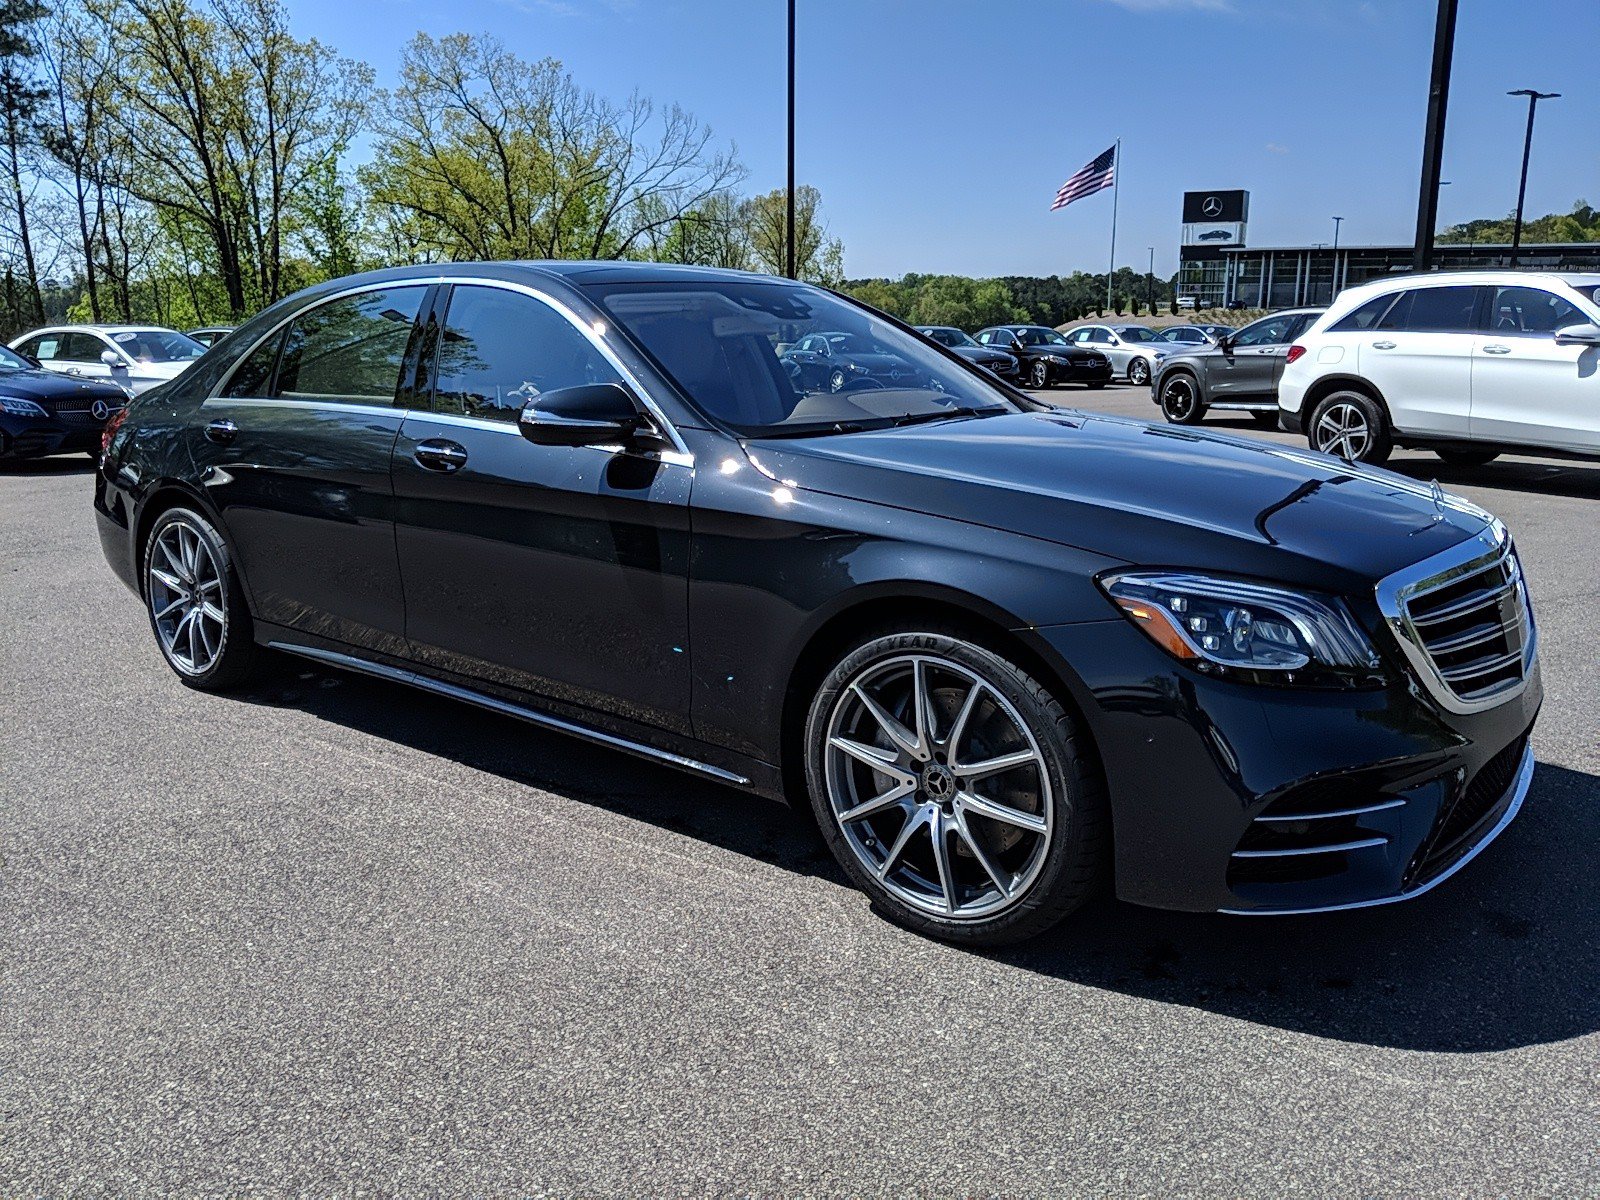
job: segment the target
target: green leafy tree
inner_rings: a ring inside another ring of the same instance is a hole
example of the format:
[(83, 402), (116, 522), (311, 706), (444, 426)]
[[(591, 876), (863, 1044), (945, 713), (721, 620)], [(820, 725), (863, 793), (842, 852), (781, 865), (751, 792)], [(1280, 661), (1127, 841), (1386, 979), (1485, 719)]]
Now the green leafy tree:
[[(1583, 200), (1578, 200), (1570, 213), (1550, 214), (1524, 221), (1523, 238), (1524, 243), (1576, 243), (1600, 241), (1600, 212)], [(1510, 244), (1514, 235), (1515, 218), (1513, 213), (1501, 218), (1479, 219), (1451, 226), (1437, 236), (1436, 242), (1443, 244), (1485, 243), (1492, 244)]]
[(17, 302), (14, 278), (7, 289), (9, 324), (16, 326), (29, 318), (40, 324), (45, 320), (35, 245), (36, 230), (30, 226), (30, 190), (26, 157), (37, 143), (37, 117), (47, 94), (38, 77), (38, 27), (48, 12), (35, 0), (0, 0), (0, 151), (4, 158), (8, 189), (8, 205), (23, 265), (27, 305), (25, 309)]
[[(832, 287), (843, 283), (843, 243), (829, 235), (820, 215), (821, 197), (819, 190), (808, 184), (796, 188), (795, 219), (796, 274), (799, 278)], [(782, 275), (786, 270), (787, 218), (787, 195), (784, 189), (778, 189), (746, 199), (742, 208), (752, 261), (757, 270)]]

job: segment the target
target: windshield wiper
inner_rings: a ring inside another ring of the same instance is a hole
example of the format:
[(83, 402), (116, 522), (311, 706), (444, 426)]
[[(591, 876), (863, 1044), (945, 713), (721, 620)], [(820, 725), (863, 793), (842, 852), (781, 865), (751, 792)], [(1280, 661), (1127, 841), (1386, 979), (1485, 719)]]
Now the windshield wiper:
[(1009, 411), (1004, 406), (969, 406), (945, 409), (929, 412), (905, 414), (892, 420), (891, 426), (896, 427), (947, 419), (997, 414)]
[(777, 438), (799, 438), (861, 432), (868, 428), (864, 423), (853, 421), (843, 421), (830, 424), (808, 426), (792, 429), (772, 428), (749, 436), (762, 439)]

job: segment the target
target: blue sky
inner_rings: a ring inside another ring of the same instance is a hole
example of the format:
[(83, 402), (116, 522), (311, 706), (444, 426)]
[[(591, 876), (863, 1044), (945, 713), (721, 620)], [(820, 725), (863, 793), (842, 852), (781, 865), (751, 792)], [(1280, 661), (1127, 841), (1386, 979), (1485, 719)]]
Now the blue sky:
[[(900, 275), (908, 271), (1044, 275), (1105, 268), (1111, 211), (1109, 191), (1052, 214), (1048, 204), (1061, 181), (1119, 136), (1124, 140), (1117, 263), (1143, 267), (1153, 244), (1159, 273), (1176, 269), (1180, 192), (1192, 188), (1246, 187), (1252, 191), (1250, 242), (1258, 246), (1331, 240), (1331, 214), (1345, 216), (1341, 243), (1405, 243), (1413, 227), (1435, 0), (798, 0), (798, 172), (823, 193), (825, 219), (844, 243), (849, 276)], [(374, 65), (382, 83), (393, 82), (401, 46), (415, 32), (492, 32), (526, 58), (557, 57), (585, 87), (618, 97), (632, 90), (685, 107), (739, 149), (753, 191), (782, 186), (784, 175), (784, 0), (288, 0), (295, 29)], [(1600, 205), (1600, 0), (1461, 0), (1440, 222), (1503, 214), (1513, 208), (1526, 107), (1503, 93), (1523, 86), (1564, 95), (1540, 106), (1528, 195), (1529, 214), (1567, 209), (1578, 197)]]

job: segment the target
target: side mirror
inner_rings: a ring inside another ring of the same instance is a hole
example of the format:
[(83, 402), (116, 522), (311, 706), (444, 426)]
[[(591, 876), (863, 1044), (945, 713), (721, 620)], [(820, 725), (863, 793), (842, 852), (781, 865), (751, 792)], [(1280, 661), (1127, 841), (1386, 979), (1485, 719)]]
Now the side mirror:
[(575, 386), (548, 391), (529, 401), (522, 409), (518, 419), (518, 429), (526, 439), (537, 445), (578, 446), (626, 443), (647, 426), (630, 393), (619, 384), (607, 383)]
[(114, 369), (125, 366), (121, 356), (114, 350), (107, 348), (100, 353), (100, 361), (108, 367)]
[(1580, 323), (1561, 328), (1555, 332), (1554, 339), (1557, 344), (1591, 346), (1600, 344), (1600, 327), (1593, 323)]
[(1218, 348), (1224, 351), (1228, 351), (1233, 348), (1235, 339), (1233, 334), (1219, 334), (1216, 339), (1216, 344)]

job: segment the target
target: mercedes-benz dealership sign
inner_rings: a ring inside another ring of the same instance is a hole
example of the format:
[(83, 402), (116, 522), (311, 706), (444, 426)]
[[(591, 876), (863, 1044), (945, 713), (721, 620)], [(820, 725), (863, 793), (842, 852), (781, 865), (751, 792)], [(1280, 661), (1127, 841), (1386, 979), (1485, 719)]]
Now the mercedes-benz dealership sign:
[(1244, 246), (1248, 209), (1249, 193), (1243, 190), (1215, 190), (1211, 191), (1191, 191), (1184, 194), (1182, 244), (1186, 246)]

